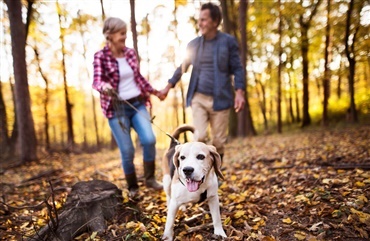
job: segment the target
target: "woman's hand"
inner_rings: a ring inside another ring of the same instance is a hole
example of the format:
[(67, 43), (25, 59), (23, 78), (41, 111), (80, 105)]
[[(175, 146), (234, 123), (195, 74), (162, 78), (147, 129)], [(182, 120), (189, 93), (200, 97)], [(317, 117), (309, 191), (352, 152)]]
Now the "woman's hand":
[(110, 83), (104, 83), (104, 85), (102, 87), (102, 92), (110, 96), (117, 96), (117, 91), (112, 87)]
[(154, 95), (158, 97), (162, 102), (166, 97), (164, 94), (159, 91), (155, 89), (153, 92)]
[(163, 100), (167, 97), (169, 90), (173, 87), (172, 84), (168, 83), (166, 86), (166, 87), (159, 91), (159, 92), (163, 99), (160, 100)]

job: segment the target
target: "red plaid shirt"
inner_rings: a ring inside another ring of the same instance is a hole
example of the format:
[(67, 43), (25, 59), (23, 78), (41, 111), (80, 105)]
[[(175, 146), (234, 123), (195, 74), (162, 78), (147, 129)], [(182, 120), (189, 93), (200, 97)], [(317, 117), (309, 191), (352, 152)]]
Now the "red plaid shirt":
[[(93, 88), (99, 92), (100, 92), (100, 97), (101, 107), (104, 115), (108, 118), (114, 117), (114, 112), (112, 100), (112, 97), (103, 92), (102, 89), (105, 83), (109, 83), (115, 90), (118, 90), (119, 78), (119, 72), (118, 63), (107, 46), (106, 45), (103, 49), (95, 53), (93, 63), (94, 69)], [(125, 47), (123, 51), (124, 51), (124, 55), (129, 65), (132, 69), (134, 73), (134, 79), (138, 86), (141, 92), (142, 97), (145, 99), (147, 104), (150, 105), (149, 95), (155, 91), (148, 81), (141, 75), (138, 62), (136, 53), (134, 49), (129, 48)]]

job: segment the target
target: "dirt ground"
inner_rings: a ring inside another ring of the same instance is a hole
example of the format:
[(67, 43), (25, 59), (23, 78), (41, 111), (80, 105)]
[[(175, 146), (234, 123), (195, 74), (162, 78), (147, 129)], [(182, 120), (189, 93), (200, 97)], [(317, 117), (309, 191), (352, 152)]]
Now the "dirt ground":
[[(228, 144), (223, 166), (224, 181), (220, 181), (219, 195), (223, 226), (228, 236), (225, 240), (263, 240), (268, 241), (279, 240), (283, 241), (296, 240), (341, 240), (352, 241), (369, 240), (370, 228), (370, 125), (358, 125), (327, 129), (320, 128), (277, 135), (260, 136), (231, 140)], [(108, 229), (103, 233), (82, 233), (74, 240), (159, 240), (163, 232), (167, 212), (164, 192), (154, 192), (143, 187), (140, 151), (137, 153), (135, 161), (140, 181), (140, 190), (138, 199), (132, 200), (128, 198), (118, 151), (105, 150), (98, 153), (90, 154), (69, 155), (60, 153), (44, 154), (40, 161), (9, 169), (2, 169), (0, 187), (2, 191), (0, 206), (0, 240), (24, 240), (45, 225), (50, 218), (45, 202), (53, 202), (60, 213), (71, 187), (75, 182), (96, 179), (107, 180), (117, 185), (123, 192), (124, 200), (117, 216), (108, 222)], [(178, 213), (175, 228), (176, 240), (223, 240), (213, 234), (210, 215), (206, 203), (187, 205), (187, 211)], [(157, 165), (157, 178), (162, 179), (160, 165)], [(164, 150), (158, 150), (159, 162)]]

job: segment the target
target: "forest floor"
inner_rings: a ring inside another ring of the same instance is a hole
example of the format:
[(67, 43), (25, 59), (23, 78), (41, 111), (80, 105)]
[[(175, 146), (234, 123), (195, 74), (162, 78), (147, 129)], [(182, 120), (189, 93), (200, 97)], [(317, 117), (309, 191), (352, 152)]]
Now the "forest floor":
[[(219, 194), (222, 223), (228, 237), (223, 240), (262, 240), (266, 241), (285, 240), (343, 240), (350, 241), (369, 240), (370, 236), (370, 124), (327, 129), (317, 128), (303, 131), (230, 140), (227, 146), (223, 171), (226, 180), (220, 182)], [(127, 197), (118, 150), (89, 154), (69, 155), (57, 153), (46, 156), (39, 161), (14, 168), (2, 170), (0, 186), (2, 193), (0, 205), (0, 240), (23, 240), (48, 222), (48, 210), (43, 201), (51, 202), (51, 197), (55, 199), (56, 208), (61, 209), (73, 184), (79, 181), (98, 179), (110, 181), (123, 190), (124, 204), (140, 211), (135, 215), (118, 215), (108, 223), (108, 230), (101, 234), (85, 233), (78, 236), (74, 240), (159, 240), (163, 232), (167, 212), (164, 192), (154, 192), (145, 188), (140, 178), (140, 191), (138, 200), (132, 200)], [(187, 211), (178, 213), (175, 228), (176, 240), (222, 240), (214, 236), (208, 206), (204, 203), (188, 206)], [(136, 154), (137, 173), (142, 176), (140, 153)], [(158, 164), (157, 176), (159, 180), (163, 177)], [(165, 150), (158, 150), (159, 158)]]

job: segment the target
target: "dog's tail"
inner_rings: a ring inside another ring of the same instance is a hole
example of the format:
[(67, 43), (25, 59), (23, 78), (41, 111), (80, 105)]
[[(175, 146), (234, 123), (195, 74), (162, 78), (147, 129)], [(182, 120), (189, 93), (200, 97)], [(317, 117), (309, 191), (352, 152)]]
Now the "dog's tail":
[(183, 124), (178, 127), (173, 131), (172, 135), (167, 134), (171, 139), (171, 144), (180, 144), (178, 140), (180, 135), (181, 134), (187, 131), (189, 131), (193, 133), (194, 134), (196, 134), (196, 131), (194, 126), (187, 124)]
[(178, 139), (180, 135), (181, 134), (187, 131), (191, 131), (193, 134), (195, 131), (195, 127), (191, 125), (185, 124), (183, 124), (176, 128), (172, 134), (172, 136), (173, 138)]

